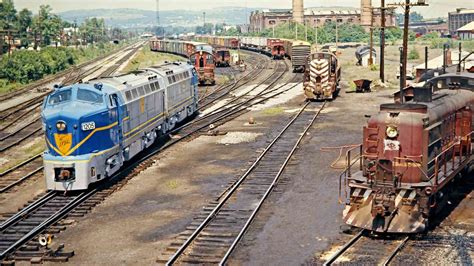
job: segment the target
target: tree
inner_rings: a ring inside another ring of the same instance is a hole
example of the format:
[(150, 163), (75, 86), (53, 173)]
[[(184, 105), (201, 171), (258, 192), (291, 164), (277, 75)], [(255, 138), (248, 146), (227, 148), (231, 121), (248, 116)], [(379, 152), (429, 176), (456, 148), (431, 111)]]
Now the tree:
[(28, 46), (29, 42), (28, 37), (28, 32), (32, 30), (32, 23), (33, 21), (32, 12), (25, 8), (20, 11), (17, 16), (17, 29), (18, 29), (21, 40), (23, 46)]
[(87, 19), (85, 20), (80, 27), (80, 32), (86, 42), (91, 43), (102, 41), (106, 41), (107, 39), (105, 29), (105, 23), (104, 19), (98, 19), (94, 17), (95, 18)]
[(60, 35), (62, 27), (62, 21), (58, 15), (52, 13), (52, 8), (48, 5), (41, 5), (40, 7), (39, 14), (33, 18), (33, 25), (35, 33), (39, 33), (41, 36), (41, 41), (46, 45), (50, 45), (53, 41), (57, 41)]
[[(0, 31), (6, 31), (13, 30), (14, 28), (14, 24), (16, 20), (16, 11), (14, 7), (13, 0), (2, 0), (4, 1), (0, 1)], [(4, 37), (3, 33), (0, 33), (0, 55), (4, 53)]]

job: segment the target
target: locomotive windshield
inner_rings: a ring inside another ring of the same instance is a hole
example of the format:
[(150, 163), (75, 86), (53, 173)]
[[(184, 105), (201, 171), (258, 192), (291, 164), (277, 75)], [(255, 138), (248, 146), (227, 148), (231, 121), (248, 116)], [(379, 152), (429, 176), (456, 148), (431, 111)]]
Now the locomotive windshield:
[(77, 100), (100, 104), (103, 103), (103, 99), (102, 95), (99, 94), (90, 90), (78, 89), (77, 96)]
[(68, 101), (70, 101), (72, 96), (72, 92), (71, 89), (69, 89), (65, 90), (59, 91), (51, 95), (48, 100), (48, 104), (52, 105), (62, 103)]

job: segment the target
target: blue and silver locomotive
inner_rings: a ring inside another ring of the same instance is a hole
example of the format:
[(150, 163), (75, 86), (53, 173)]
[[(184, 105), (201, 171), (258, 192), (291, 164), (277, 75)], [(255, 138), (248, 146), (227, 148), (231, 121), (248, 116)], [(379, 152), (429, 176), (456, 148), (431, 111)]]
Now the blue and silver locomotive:
[(169, 63), (118, 76), (98, 79), (85, 84), (77, 84), (57, 89), (45, 99), (42, 112), (42, 117), (47, 147), (44, 156), (44, 172), (48, 190), (86, 190), (90, 184), (106, 178), (117, 172), (123, 164), (148, 147), (161, 135), (165, 134), (174, 128), (176, 124), (197, 112), (197, 87), (198, 81), (195, 69), (190, 65), (178, 63)]

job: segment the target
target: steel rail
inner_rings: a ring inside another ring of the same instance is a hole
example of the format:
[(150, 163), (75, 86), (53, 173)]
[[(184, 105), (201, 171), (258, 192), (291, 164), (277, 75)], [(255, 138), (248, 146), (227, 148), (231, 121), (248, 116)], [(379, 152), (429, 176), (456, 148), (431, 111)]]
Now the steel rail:
[[(271, 184), (266, 191), (262, 198), (258, 204), (233, 242), (219, 264), (220, 265), (224, 265), (247, 230), (265, 201), (268, 197), (276, 185), (279, 179), (287, 165), (290, 160), (296, 151), (299, 145), (307, 133), (310, 129), (321, 112), (324, 108), (326, 104), (325, 101), (321, 107), (314, 116), (311, 121), (306, 127), (290, 152), (283, 163)], [(309, 103), (308, 103), (304, 107), (305, 110)]]
[(166, 265), (173, 265), (189, 246), (202, 231), (222, 208), (228, 200), (240, 186), (243, 182), (257, 166), (259, 163), (265, 156), (268, 152), (281, 137), (286, 131), (298, 118), (306, 108), (310, 104), (307, 102), (295, 116), (289, 122), (279, 133), (273, 140), (262, 152), (244, 174), (239, 178), (237, 182), (233, 184), (231, 188), (214, 208), (208, 215), (204, 220), (194, 231), (167, 262)]
[(403, 248), (410, 239), (410, 236), (406, 236), (402, 241), (396, 248), (394, 251), (392, 251), (388, 258), (382, 263), (382, 265), (387, 266), (388, 266), (393, 259)]
[(38, 154), (10, 168), (0, 173), (0, 177), (1, 177), (29, 163), (42, 156), (42, 152)]
[[(168, 148), (177, 143), (185, 137), (176, 140), (158, 149), (151, 151), (130, 164), (108, 179), (106, 183), (101, 183), (95, 188), (78, 196), (71, 202), (25, 235), (6, 250), (0, 254), (0, 259), (2, 259), (9, 254), (15, 251), (19, 247), (31, 239), (53, 223), (58, 221), (70, 212), (81, 203), (88, 199), (92, 195), (107, 185), (114, 185), (113, 182), (118, 180), (120, 181), (119, 177), (123, 177), (124, 175), (143, 162), (150, 159), (158, 153)], [(15, 224), (17, 222), (38, 208), (42, 206), (55, 196), (57, 192), (51, 191), (41, 198), (23, 209), (5, 221), (0, 226), (0, 232)], [(235, 108), (202, 126), (186, 135), (188, 136), (197, 132), (207, 125), (230, 116), (245, 109), (236, 110)], [(275, 93), (275, 94), (260, 100), (255, 104), (265, 101), (279, 94), (280, 93)], [(252, 101), (262, 96), (255, 96)]]
[(9, 149), (14, 146), (18, 145), (21, 142), (35, 134), (42, 130), (42, 127), (40, 127), (38, 128), (24, 136), (9, 144), (3, 147), (0, 147), (0, 152), (3, 152)]
[[(28, 85), (13, 92), (1, 95), (0, 96), (0, 101), (8, 100), (24, 93), (38, 87), (43, 86), (47, 84), (52, 82), (57, 79), (63, 78), (72, 73), (75, 68), (82, 68), (95, 63), (104, 59), (129, 48), (138, 43), (138, 40), (137, 42), (130, 44), (126, 46), (110, 52), (103, 55), (80, 64), (76, 66), (70, 66), (72, 67), (63, 71), (33, 82), (33, 83)], [(6, 110), (2, 110), (2, 112)]]
[(0, 188), (0, 194), (5, 192), (28, 179), (37, 173), (43, 170), (44, 168), (45, 167), (41, 166), (27, 174), (19, 179), (13, 182), (2, 188)]
[(331, 265), (341, 256), (363, 236), (366, 232), (366, 230), (361, 230), (359, 233), (352, 238), (343, 246), (330, 257), (323, 265), (326, 266)]
[(22, 209), (14, 215), (10, 217), (6, 220), (1, 223), (0, 226), (0, 232), (4, 231), (6, 229), (36, 209), (40, 207), (46, 202), (47, 202), (56, 195), (56, 192), (52, 191), (50, 191), (40, 198), (33, 203)]

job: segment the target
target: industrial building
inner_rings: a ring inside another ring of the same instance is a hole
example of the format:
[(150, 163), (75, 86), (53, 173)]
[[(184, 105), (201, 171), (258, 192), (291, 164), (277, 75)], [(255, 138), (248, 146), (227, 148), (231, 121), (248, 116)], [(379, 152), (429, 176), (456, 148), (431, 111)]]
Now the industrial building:
[[(372, 0), (361, 0), (361, 8), (344, 7), (314, 8), (304, 8), (303, 0), (293, 0), (293, 9), (265, 9), (253, 11), (250, 16), (250, 32), (260, 32), (266, 29), (283, 24), (289, 21), (293, 21), (301, 24), (305, 24), (312, 27), (321, 26), (328, 22), (349, 23), (359, 24), (367, 29), (373, 26), (381, 26), (381, 13), (380, 9), (372, 7)], [(395, 13), (389, 9), (386, 12), (386, 26), (396, 26)]]
[(456, 35), (456, 31), (462, 27), (473, 21), (474, 21), (474, 9), (459, 8), (453, 12), (449, 12), (448, 18), (449, 30), (449, 31), (452, 36)]

